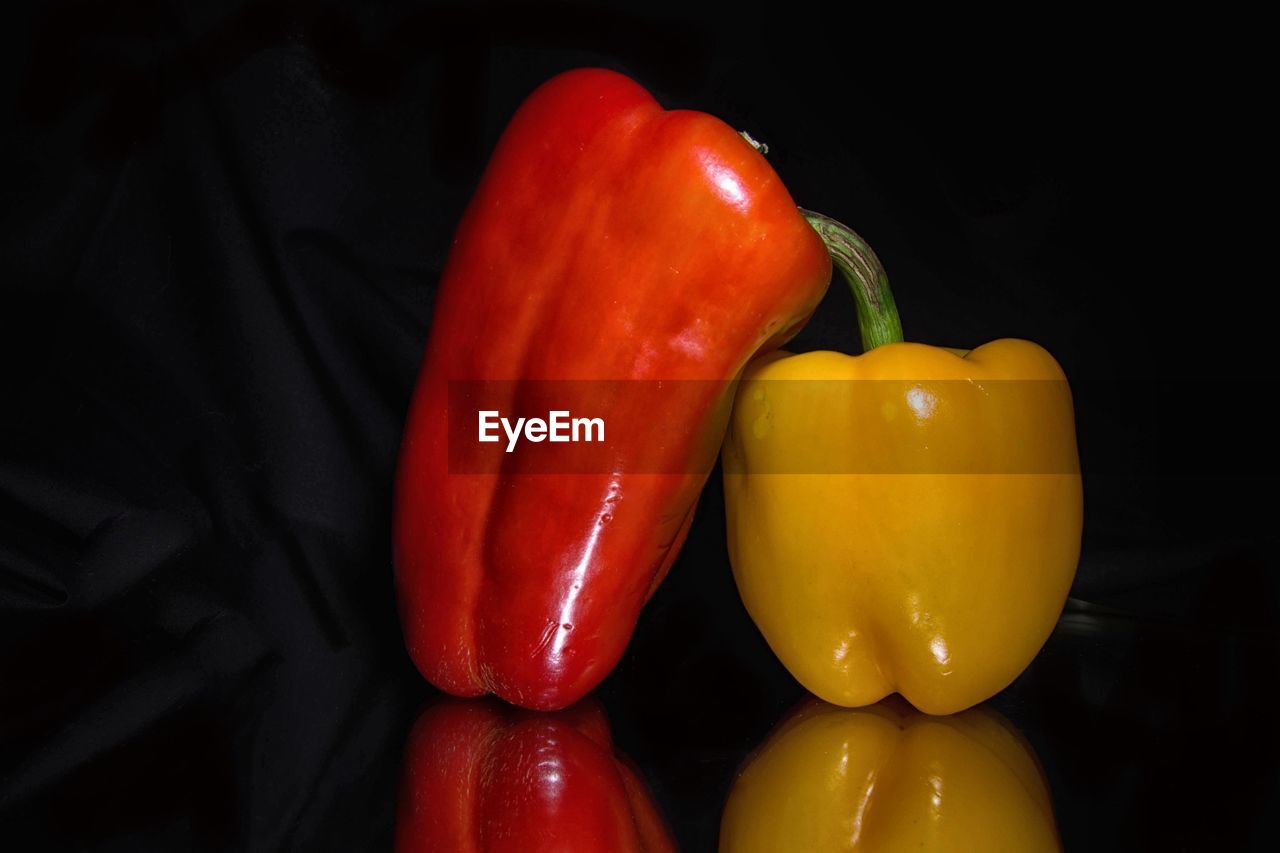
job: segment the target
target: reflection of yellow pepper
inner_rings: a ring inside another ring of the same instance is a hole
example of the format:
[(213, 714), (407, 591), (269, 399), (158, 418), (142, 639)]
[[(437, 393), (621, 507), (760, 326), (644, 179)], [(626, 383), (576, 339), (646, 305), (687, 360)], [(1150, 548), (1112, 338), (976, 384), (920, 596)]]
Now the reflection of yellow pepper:
[(720, 853), (843, 851), (922, 851), (977, 850), (1033, 852), (1060, 849), (1047, 786), (1030, 747), (1001, 716), (983, 707), (950, 717), (928, 717), (891, 703), (851, 711), (813, 700), (776, 729), (735, 780), (721, 821)]
[(1024, 669), (1047, 639), (1065, 601), (1078, 561), (1082, 521), (1082, 497), (1070, 390), (1055, 360), (1029, 341), (999, 340), (967, 353), (903, 342), (892, 300), (875, 256), (845, 227), (816, 216), (811, 218), (854, 288), (866, 354), (855, 358), (837, 353), (776, 354), (750, 365), (738, 390), (723, 455), (730, 558), (743, 602), (777, 655), (803, 685), (825, 700), (847, 706), (866, 705), (896, 690), (926, 713), (945, 714), (973, 706), (1006, 686)]

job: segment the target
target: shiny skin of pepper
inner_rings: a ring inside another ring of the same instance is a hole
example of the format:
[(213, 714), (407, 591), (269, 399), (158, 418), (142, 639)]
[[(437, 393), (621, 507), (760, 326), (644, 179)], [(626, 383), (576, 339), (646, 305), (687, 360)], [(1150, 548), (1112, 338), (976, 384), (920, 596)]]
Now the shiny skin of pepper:
[[(455, 696), (494, 693), (522, 707), (546, 710), (570, 705), (598, 684), (621, 657), (640, 611), (677, 556), (721, 443), (734, 381), (752, 356), (786, 342), (812, 313), (831, 279), (828, 254), (763, 156), (733, 129), (703, 112), (663, 110), (638, 84), (615, 72), (589, 68), (561, 74), (532, 93), (508, 125), (461, 221), (440, 284), (429, 338), (404, 433), (396, 483), (393, 542), (398, 604), (408, 651), (425, 678)], [(643, 406), (625, 394), (603, 415), (619, 455), (595, 472), (559, 475), (541, 470), (516, 453), (496, 472), (459, 472), (448, 465), (449, 383), (455, 380), (690, 380), (679, 394), (646, 396)], [(629, 460), (642, 452), (656, 474), (634, 469)]]
[(1083, 503), (1070, 390), (1059, 366), (1044, 349), (1028, 341), (1004, 339), (964, 352), (909, 343), (886, 343), (856, 357), (832, 352), (769, 355), (750, 366), (739, 389), (724, 449), (727, 526), (731, 562), (744, 605), (781, 661), (804, 686), (822, 699), (843, 706), (864, 706), (896, 691), (924, 712), (948, 715), (991, 697), (1021, 673), (1046, 641), (1065, 603), (1079, 557)]
[(544, 714), (519, 710), (490, 699), (447, 700), (426, 709), (415, 724), (406, 743), (396, 821), (394, 849), (399, 853), (545, 853), (668, 853), (676, 848), (664, 821), (640, 775), (613, 748), (607, 719), (600, 705), (590, 697), (560, 712)]
[(927, 717), (893, 700), (853, 711), (812, 700), (778, 726), (745, 765), (733, 785), (721, 820), (720, 853), (809, 853), (813, 851), (1016, 851), (1030, 853), (1061, 850), (1047, 785), (1031, 747), (1001, 716), (983, 706), (949, 717)]

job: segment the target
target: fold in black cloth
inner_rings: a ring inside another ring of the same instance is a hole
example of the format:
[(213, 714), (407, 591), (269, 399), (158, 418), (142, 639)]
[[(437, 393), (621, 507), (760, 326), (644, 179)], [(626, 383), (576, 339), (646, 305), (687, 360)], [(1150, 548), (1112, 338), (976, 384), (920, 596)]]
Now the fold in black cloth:
[[(308, 49), (287, 40), (256, 46), (218, 74), (200, 77), (197, 26), (157, 7), (115, 22), (87, 4), (64, 13), (97, 17), (81, 28), (52, 12), (36, 26), (26, 74), (16, 80), (26, 109), (14, 138), (28, 168), (22, 205), (6, 210), (3, 441), (0, 459), (0, 693), (3, 697), (0, 802), (8, 836), (46, 845), (165, 848), (308, 849), (342, 841), (325, 827), (349, 809), (383, 818), (388, 839), (402, 719), (425, 691), (401, 648), (392, 590), (386, 517), (400, 424), (425, 334), (435, 264), (464, 195), (455, 191), (452, 209), (418, 204), (424, 117), (412, 98), (388, 106), (327, 92)], [(193, 83), (147, 103), (129, 99), (166, 54)], [(375, 788), (351, 783), (352, 774), (381, 761), (390, 771)], [(131, 108), (152, 112), (102, 129)], [(361, 828), (348, 849), (365, 848), (368, 826)]]

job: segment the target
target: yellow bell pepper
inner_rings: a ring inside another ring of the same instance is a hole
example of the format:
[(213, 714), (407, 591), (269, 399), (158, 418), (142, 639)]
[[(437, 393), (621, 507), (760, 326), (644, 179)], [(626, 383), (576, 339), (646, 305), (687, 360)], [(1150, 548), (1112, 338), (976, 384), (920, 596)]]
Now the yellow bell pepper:
[(749, 760), (734, 783), (721, 818), (720, 853), (812, 853), (816, 851), (1018, 851), (1024, 853), (1061, 849), (1047, 786), (1031, 748), (1001, 716), (981, 706), (951, 717), (930, 717), (891, 702), (853, 711), (812, 700), (779, 726)]
[(856, 234), (830, 219), (809, 215), (855, 292), (865, 353), (857, 357), (832, 352), (776, 353), (750, 365), (739, 386), (723, 451), (729, 555), (745, 607), (780, 660), (809, 691), (840, 706), (864, 706), (896, 691), (928, 714), (954, 713), (989, 698), (1019, 675), (1046, 641), (1063, 607), (1079, 558), (1083, 502), (1070, 389), (1059, 366), (1044, 349), (1028, 341), (1001, 339), (968, 352), (901, 342), (901, 327), (880, 263)]

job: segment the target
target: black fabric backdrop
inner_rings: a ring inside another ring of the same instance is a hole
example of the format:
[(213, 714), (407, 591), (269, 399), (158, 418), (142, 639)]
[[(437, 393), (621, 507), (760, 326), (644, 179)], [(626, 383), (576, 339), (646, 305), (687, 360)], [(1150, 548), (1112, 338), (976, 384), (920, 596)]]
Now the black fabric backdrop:
[[(400, 430), (452, 231), (505, 120), (536, 83), (571, 66), (600, 65), (631, 73), (669, 106), (708, 110), (770, 144), (770, 159), (798, 202), (854, 225), (889, 268), (909, 339), (967, 347), (1002, 335), (1036, 339), (1059, 358), (1076, 388), (1087, 507), (1084, 557), (1065, 619), (1036, 665), (995, 702), (1028, 736), (1046, 767), (1067, 849), (1266, 847), (1278, 749), (1267, 716), (1277, 651), (1270, 338), (1270, 273), (1250, 267), (1249, 247), (1271, 239), (1245, 204), (1265, 193), (1254, 156), (1263, 146), (1248, 23), (1168, 33), (1151, 24), (999, 22), (973, 33), (933, 19), (927, 32), (827, 20), (800, 6), (745, 18), (649, 5), (634, 10), (570, 4), (481, 7), (212, 2), (195, 11), (155, 2), (76, 2), (7, 11), (0, 326), (0, 840), (5, 849), (384, 849), (390, 841), (400, 746), (417, 709), (432, 696), (401, 647), (388, 560), (390, 489)], [(772, 657), (737, 601), (724, 552), (721, 490), (713, 475), (684, 553), (643, 618), (627, 658), (600, 691), (623, 749), (637, 761), (686, 849), (712, 849), (723, 797), (737, 764), (802, 692)], [(852, 301), (838, 284), (794, 347), (854, 349)]]

